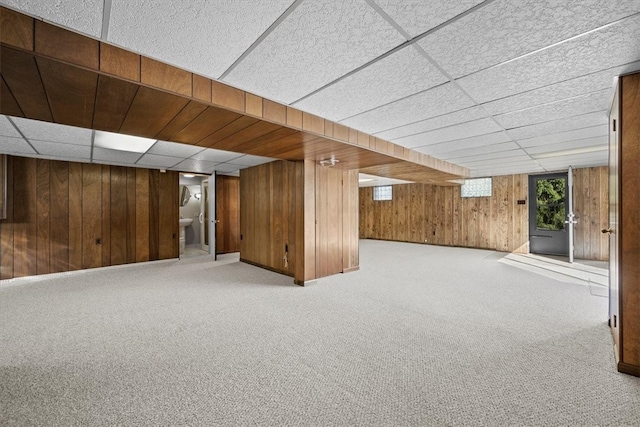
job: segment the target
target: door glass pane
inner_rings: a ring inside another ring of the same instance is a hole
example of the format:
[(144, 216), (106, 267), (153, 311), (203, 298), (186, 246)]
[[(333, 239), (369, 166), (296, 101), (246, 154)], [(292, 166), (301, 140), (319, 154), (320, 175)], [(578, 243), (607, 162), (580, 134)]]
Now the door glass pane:
[(561, 231), (565, 231), (565, 200), (566, 182), (565, 178), (554, 178), (552, 179), (540, 179), (536, 180), (536, 193), (537, 197), (536, 204), (537, 208), (536, 217), (536, 228), (540, 230)]

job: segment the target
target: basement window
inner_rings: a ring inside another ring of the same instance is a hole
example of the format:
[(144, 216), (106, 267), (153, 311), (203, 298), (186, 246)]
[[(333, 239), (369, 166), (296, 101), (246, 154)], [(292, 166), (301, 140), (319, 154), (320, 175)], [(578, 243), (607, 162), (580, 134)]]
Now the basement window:
[(461, 197), (465, 198), (474, 197), (492, 197), (492, 180), (491, 176), (486, 178), (467, 179), (461, 187)]
[(386, 186), (378, 186), (374, 187), (373, 192), (373, 200), (375, 201), (379, 201), (392, 200), (392, 187), (393, 186), (390, 185)]

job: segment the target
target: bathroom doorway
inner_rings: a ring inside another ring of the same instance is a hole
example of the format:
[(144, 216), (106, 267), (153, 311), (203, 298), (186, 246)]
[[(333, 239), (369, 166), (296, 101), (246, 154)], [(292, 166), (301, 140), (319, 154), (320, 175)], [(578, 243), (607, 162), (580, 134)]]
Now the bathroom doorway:
[(209, 190), (209, 182), (210, 176), (206, 175), (189, 173), (181, 173), (179, 178), (180, 182), (180, 206), (179, 210), (180, 222), (180, 258), (190, 258), (211, 255), (208, 246), (210, 239), (208, 233), (205, 232), (205, 227), (208, 231), (208, 222), (204, 218), (210, 212), (206, 208), (210, 197)]

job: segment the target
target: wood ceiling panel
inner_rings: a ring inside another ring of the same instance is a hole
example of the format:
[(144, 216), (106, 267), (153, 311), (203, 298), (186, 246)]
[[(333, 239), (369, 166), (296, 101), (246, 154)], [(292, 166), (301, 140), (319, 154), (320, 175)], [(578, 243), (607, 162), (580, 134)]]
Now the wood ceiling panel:
[(139, 86), (130, 82), (110, 77), (103, 75), (99, 76), (93, 125), (94, 129), (112, 132), (118, 132), (123, 122), (137, 92)]
[(0, 10), (0, 27), (1, 39), (5, 42), (11, 45), (27, 50), (34, 50), (34, 44), (33, 29), (34, 23), (33, 18), (27, 16), (3, 7)]
[(182, 130), (172, 137), (171, 141), (196, 144), (202, 140), (240, 117), (242, 116), (237, 113), (210, 106), (186, 126)]
[(238, 146), (270, 133), (282, 127), (278, 125), (267, 122), (259, 121), (214, 144), (214, 148), (221, 150), (232, 151), (237, 151)]
[(172, 137), (182, 130), (197, 117), (203, 113), (207, 108), (207, 106), (195, 101), (191, 101), (173, 118), (161, 132), (156, 135), (156, 138), (162, 140), (171, 140)]
[(209, 136), (200, 141), (197, 145), (217, 149), (217, 144), (228, 137), (258, 122), (258, 120), (250, 117), (241, 115), (239, 118), (228, 124)]
[(24, 114), (20, 108), (16, 100), (5, 81), (4, 78), (0, 78), (0, 102), (2, 113), (13, 116), (24, 117)]
[(51, 111), (55, 122), (91, 129), (92, 125), (98, 79), (98, 75), (93, 72), (59, 62), (40, 57), (37, 62), (43, 84), (48, 97)]
[(24, 113), (26, 117), (49, 122), (53, 120), (46, 95), (34, 57), (30, 54), (3, 46), (0, 51), (1, 58), (0, 67), (0, 72), (21, 109)]
[(47, 56), (95, 70), (99, 70), (99, 42), (95, 40), (42, 21), (35, 20), (35, 51)]
[(181, 97), (145, 87), (140, 87), (136, 95), (129, 111), (121, 127), (121, 132), (127, 134), (152, 138), (160, 132), (185, 106), (189, 101)]
[(272, 149), (272, 147), (277, 145), (279, 140), (298, 132), (297, 130), (284, 127), (279, 127), (274, 131), (236, 146), (233, 151), (245, 153), (260, 156), (268, 156)]

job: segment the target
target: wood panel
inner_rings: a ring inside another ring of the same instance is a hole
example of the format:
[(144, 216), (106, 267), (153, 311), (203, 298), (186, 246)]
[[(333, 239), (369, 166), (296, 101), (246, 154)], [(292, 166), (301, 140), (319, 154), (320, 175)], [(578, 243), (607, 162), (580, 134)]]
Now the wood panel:
[(82, 223), (81, 227), (82, 231), (82, 269), (100, 267), (102, 264), (102, 166), (97, 164), (82, 164)]
[(175, 171), (160, 175), (159, 171), (103, 165), (74, 163), (8, 156), (8, 206), (7, 219), (0, 221), (0, 275), (2, 279), (31, 275), (51, 273), (159, 259), (161, 239), (163, 244), (162, 253), (163, 258), (177, 258), (178, 200), (178, 176)]
[[(240, 252), (240, 217), (239, 213), (240, 203), (239, 199), (240, 189), (240, 178), (231, 176), (219, 175), (216, 178), (216, 240), (216, 253), (220, 254), (236, 252)], [(281, 220), (283, 216), (281, 212), (276, 212), (274, 217)], [(281, 238), (283, 233), (275, 232), (277, 238)], [(278, 206), (274, 206), (274, 210), (279, 207), (282, 208), (281, 204)], [(276, 176), (282, 176), (282, 174), (276, 174)]]
[[(46, 274), (50, 272), (50, 263), (51, 217), (50, 213), (51, 207), (50, 172), (50, 162), (42, 159), (38, 159), (36, 167), (36, 210), (37, 232), (37, 274)], [(53, 227), (57, 227), (56, 222)]]
[(7, 203), (6, 210), (6, 219), (0, 219), (0, 280), (9, 279), (14, 277), (14, 227), (13, 222), (14, 198), (13, 194), (14, 164), (14, 158), (11, 156), (7, 156), (7, 164), (6, 199)]
[(619, 266), (620, 318), (621, 328), (620, 332), (622, 344), (620, 361), (624, 371), (640, 376), (640, 306), (640, 223), (637, 216), (640, 211), (640, 172), (638, 168), (640, 164), (640, 112), (638, 108), (640, 104), (640, 73), (621, 77), (620, 84), (621, 99), (620, 118), (619, 211), (619, 223), (617, 232), (619, 241)]
[(574, 169), (574, 210), (579, 220), (574, 229), (574, 256), (578, 259), (608, 260), (609, 247), (607, 234), (601, 234), (601, 229), (608, 227), (608, 167), (594, 167), (590, 168)]
[(50, 273), (69, 271), (69, 240), (70, 236), (69, 231), (70, 210), (69, 197), (69, 175), (70, 171), (68, 162), (50, 161), (50, 215), (51, 223), (55, 225), (50, 229)]
[(35, 51), (47, 56), (56, 58), (60, 60), (95, 70), (99, 69), (99, 42), (95, 40), (51, 24), (36, 19), (35, 24)]
[(140, 55), (105, 43), (100, 43), (100, 70), (109, 74), (126, 79), (136, 81), (140, 81), (140, 76), (141, 60)]
[(2, 42), (26, 50), (34, 50), (34, 22), (33, 18), (0, 6), (0, 38)]
[[(35, 58), (29, 54), (2, 46), (0, 48), (2, 77), (25, 116), (36, 120), (51, 121), (53, 120), (49, 104), (36, 63)], [(5, 104), (3, 101), (2, 106), (2, 114), (9, 114), (10, 110), (5, 112)]]
[(184, 70), (178, 68), (143, 56), (141, 59), (141, 82), (145, 84), (187, 96), (192, 96), (192, 74)]
[(114, 132), (118, 132), (130, 108), (138, 89), (133, 83), (101, 75), (98, 81), (95, 109), (93, 119), (93, 128), (99, 130)]

